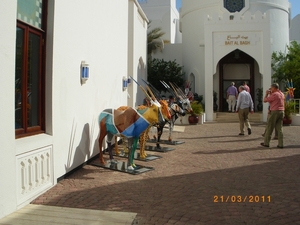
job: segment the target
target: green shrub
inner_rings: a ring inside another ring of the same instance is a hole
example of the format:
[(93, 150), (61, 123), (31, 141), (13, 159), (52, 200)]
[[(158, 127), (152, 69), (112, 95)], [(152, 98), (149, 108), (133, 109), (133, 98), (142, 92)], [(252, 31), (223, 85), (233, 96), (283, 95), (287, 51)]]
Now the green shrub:
[(193, 114), (198, 115), (203, 114), (204, 111), (201, 103), (196, 102), (198, 101), (193, 101), (191, 104), (191, 106), (193, 110)]
[(292, 113), (294, 113), (295, 102), (291, 101), (285, 101), (285, 104), (284, 115), (286, 119), (290, 120), (291, 118)]
[(182, 86), (184, 82), (184, 78), (183, 67), (178, 64), (175, 60), (173, 61), (166, 61), (162, 59), (154, 59), (148, 61), (147, 74), (148, 72), (148, 82), (152, 84), (158, 91), (163, 91), (167, 90), (165, 88), (160, 82), (162, 80), (169, 84), (169, 82), (170, 82), (174, 83), (180, 87), (182, 87)]

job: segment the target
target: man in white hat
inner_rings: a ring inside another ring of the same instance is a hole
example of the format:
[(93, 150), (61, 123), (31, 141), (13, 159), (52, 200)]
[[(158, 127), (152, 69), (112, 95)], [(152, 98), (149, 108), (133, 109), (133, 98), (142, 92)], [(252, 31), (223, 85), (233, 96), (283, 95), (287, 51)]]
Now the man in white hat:
[(234, 82), (232, 82), (230, 87), (227, 90), (227, 96), (228, 108), (228, 112), (234, 112), (235, 110), (236, 101), (238, 96), (238, 92)]

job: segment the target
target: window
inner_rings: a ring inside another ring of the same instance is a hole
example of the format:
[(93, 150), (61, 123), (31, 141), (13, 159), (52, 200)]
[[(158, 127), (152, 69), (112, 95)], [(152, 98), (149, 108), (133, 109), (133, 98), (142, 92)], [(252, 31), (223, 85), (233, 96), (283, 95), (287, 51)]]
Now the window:
[(245, 0), (224, 0), (224, 7), (231, 13), (240, 12), (245, 6)]
[(44, 80), (44, 75), (45, 53), (44, 49), (45, 31), (45, 6), (47, 5), (45, 0), (18, 0), (16, 36), (16, 52), (15, 75), (15, 132), (17, 138), (44, 132), (44, 116), (45, 112), (44, 101), (44, 91), (45, 87)]

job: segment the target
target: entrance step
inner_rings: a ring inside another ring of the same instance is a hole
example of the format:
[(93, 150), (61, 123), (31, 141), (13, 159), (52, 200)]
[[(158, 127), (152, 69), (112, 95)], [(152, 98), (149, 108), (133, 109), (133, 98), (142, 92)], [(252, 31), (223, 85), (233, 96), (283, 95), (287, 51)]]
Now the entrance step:
[(69, 224), (76, 225), (83, 225), (81, 224), (90, 225), (103, 225), (101, 224), (110, 225), (130, 225), (134, 223), (137, 214), (128, 212), (117, 212), (96, 210), (75, 208), (71, 208), (52, 206), (38, 205), (34, 205), (30, 204), (19, 210), (5, 217), (0, 220), (0, 225), (34, 225), (32, 224), (41, 225), (65, 225)]
[[(219, 122), (239, 122), (238, 113), (221, 112), (217, 112), (216, 115), (216, 121)], [(258, 113), (250, 114), (249, 112), (249, 121), (252, 122), (261, 122), (262, 120), (262, 113), (260, 112), (256, 112)]]

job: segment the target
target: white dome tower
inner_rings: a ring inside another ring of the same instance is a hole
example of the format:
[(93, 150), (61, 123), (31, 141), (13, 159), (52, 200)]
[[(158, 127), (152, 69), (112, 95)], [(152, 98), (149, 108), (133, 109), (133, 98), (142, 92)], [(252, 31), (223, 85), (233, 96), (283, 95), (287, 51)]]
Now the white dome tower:
[[(254, 100), (256, 96), (255, 91), (257, 87), (263, 87), (265, 91), (271, 85), (271, 55), (273, 51), (284, 51), (286, 46), (289, 42), (289, 31), (290, 5), (288, 0), (182, 0), (182, 6), (180, 14), (180, 20), (182, 35), (183, 66), (189, 80), (194, 80), (195, 86), (195, 91), (204, 95), (205, 99), (206, 112), (208, 120), (213, 120), (213, 101), (212, 94), (215, 90), (218, 94), (218, 111), (225, 111), (227, 106), (225, 95), (228, 82), (235, 81), (238, 86), (241, 81), (247, 81), (252, 89), (251, 93)], [(266, 120), (266, 113), (264, 113), (264, 120)]]

